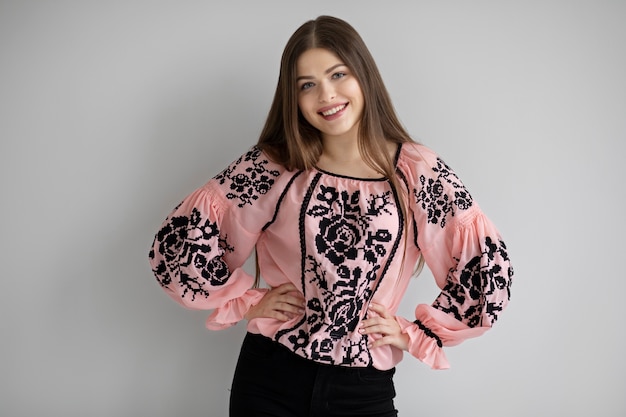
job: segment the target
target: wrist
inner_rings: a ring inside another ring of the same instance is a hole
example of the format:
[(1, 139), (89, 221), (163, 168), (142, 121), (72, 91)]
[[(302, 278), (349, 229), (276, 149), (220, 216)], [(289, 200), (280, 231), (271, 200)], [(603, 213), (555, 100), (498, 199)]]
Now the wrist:
[(410, 338), (408, 334), (403, 332), (400, 335), (400, 346), (396, 346), (400, 349), (404, 351), (408, 351), (409, 350), (409, 346)]
[(257, 304), (252, 304), (254, 305), (250, 305), (250, 306), (246, 312), (243, 317), (245, 320), (249, 321), (255, 318), (256, 316), (255, 312), (256, 310)]

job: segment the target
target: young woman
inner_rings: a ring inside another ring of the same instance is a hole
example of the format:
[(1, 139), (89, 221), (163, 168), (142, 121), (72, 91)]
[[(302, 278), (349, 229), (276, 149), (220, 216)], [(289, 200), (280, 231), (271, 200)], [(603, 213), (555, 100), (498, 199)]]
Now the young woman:
[[(208, 329), (224, 329), (246, 319), (248, 332), (243, 343), (232, 386), (230, 416), (395, 416), (393, 370), (405, 351), (438, 370), (449, 366), (442, 348), (479, 335), (492, 326), (508, 302), (513, 272), (505, 245), (493, 224), (487, 219), (452, 169), (435, 152), (413, 141), (398, 120), (373, 58), (355, 29), (340, 19), (323, 16), (302, 25), (290, 38), (283, 53), (278, 84), (267, 122), (256, 145), (176, 207), (157, 234), (150, 255), (153, 271), (165, 292), (187, 308), (214, 310), (207, 320)], [(409, 282), (425, 261), (442, 291), (432, 305), (417, 305), (414, 319), (394, 316)], [(254, 249), (257, 256), (257, 278), (241, 268)], [(257, 285), (260, 275), (269, 289)]]

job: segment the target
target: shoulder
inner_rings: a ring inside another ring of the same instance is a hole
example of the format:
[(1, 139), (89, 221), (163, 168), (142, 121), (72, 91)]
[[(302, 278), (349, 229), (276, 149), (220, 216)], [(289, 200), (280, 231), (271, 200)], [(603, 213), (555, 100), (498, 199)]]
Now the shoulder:
[(454, 171), (435, 151), (421, 144), (403, 144), (398, 160), (398, 170), (405, 183), (412, 201), (416, 207), (427, 213), (428, 223), (438, 224), (442, 227), (453, 217), (459, 217), (462, 213), (471, 214), (478, 208), (471, 195), (461, 180)]
[(260, 149), (256, 146), (252, 146), (248, 151), (243, 154), (210, 180), (209, 184), (222, 190), (226, 198), (240, 207), (250, 205), (263, 196), (269, 194), (274, 190), (284, 177), (291, 177), (290, 172), (283, 166), (274, 162)]
[(403, 143), (398, 158), (397, 167), (400, 172), (409, 178), (422, 176), (431, 177), (443, 172), (446, 168), (451, 171), (450, 167), (443, 160), (434, 150), (422, 144), (408, 142), (410, 143)]
[(282, 165), (272, 162), (266, 154), (257, 146), (253, 146), (246, 152), (237, 159), (231, 163), (222, 171), (213, 178), (222, 182), (240, 175), (247, 176), (253, 179), (258, 179), (259, 176), (268, 175), (275, 177), (279, 176), (285, 169)]

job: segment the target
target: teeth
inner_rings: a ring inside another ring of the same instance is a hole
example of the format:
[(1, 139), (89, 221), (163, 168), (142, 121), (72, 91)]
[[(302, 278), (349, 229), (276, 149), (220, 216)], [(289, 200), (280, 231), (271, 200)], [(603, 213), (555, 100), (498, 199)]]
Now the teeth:
[(326, 111), (321, 113), (324, 116), (329, 116), (334, 114), (344, 109), (347, 106), (344, 104), (342, 105), (341, 105)]

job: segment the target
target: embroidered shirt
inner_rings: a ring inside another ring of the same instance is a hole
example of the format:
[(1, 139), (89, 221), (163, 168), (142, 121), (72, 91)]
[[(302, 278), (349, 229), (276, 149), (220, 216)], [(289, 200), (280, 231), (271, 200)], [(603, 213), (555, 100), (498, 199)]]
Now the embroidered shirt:
[[(291, 281), (307, 299), (304, 313), (285, 322), (267, 318), (256, 318), (247, 323), (248, 330), (274, 339), (302, 357), (322, 363), (346, 366), (371, 366), (388, 370), (401, 360), (403, 351), (391, 346), (368, 349), (368, 342), (379, 336), (359, 334), (358, 325), (367, 315), (370, 301), (384, 305), (395, 315), (421, 253), (442, 292), (431, 305), (417, 304), (414, 320), (395, 317), (409, 338), (409, 352), (433, 368), (441, 369), (449, 366), (442, 348), (479, 335), (492, 326), (508, 302), (513, 272), (505, 244), (496, 229), (449, 166), (428, 147), (407, 142), (397, 148), (396, 171), (404, 190), (395, 190), (387, 179), (361, 179), (338, 175), (320, 170), (288, 171), (254, 147), (182, 201), (167, 218), (156, 235), (149, 257), (156, 278), (167, 294), (188, 308), (213, 310), (207, 321), (207, 327), (214, 330), (226, 328), (240, 321), (251, 306), (259, 302), (268, 289), (253, 288), (255, 278), (241, 268), (256, 246), (259, 267), (264, 280), (271, 288)], [(400, 208), (401, 192), (408, 205), (405, 218)]]

